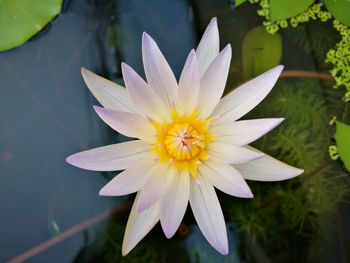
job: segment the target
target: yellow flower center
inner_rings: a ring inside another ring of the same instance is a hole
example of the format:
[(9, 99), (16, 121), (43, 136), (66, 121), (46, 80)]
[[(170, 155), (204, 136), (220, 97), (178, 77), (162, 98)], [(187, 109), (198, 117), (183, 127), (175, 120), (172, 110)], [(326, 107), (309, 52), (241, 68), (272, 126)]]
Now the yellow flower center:
[(206, 160), (208, 157), (206, 150), (207, 145), (215, 139), (214, 135), (208, 133), (208, 128), (213, 119), (202, 120), (198, 118), (198, 113), (195, 109), (190, 115), (180, 115), (174, 108), (171, 113), (171, 121), (167, 123), (162, 123), (150, 120), (157, 131), (157, 140), (151, 149), (158, 156), (158, 160), (162, 162), (170, 162), (173, 167), (178, 170), (190, 172), (193, 177), (197, 176), (197, 166), (202, 160)]

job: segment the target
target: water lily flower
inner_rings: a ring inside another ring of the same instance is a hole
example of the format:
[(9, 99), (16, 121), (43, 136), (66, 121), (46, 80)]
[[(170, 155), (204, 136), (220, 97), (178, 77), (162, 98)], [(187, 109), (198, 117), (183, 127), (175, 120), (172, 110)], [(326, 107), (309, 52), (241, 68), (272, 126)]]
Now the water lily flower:
[(228, 242), (225, 221), (216, 193), (215, 188), (229, 195), (251, 199), (253, 195), (245, 180), (268, 181), (276, 181), (285, 180), (301, 174), (302, 170), (283, 163), (247, 145), (262, 136), (282, 122), (283, 118), (272, 118), (248, 120), (238, 120), (263, 100), (273, 87), (284, 66), (278, 66), (249, 81), (222, 98), (229, 70), (231, 57), (231, 47), (229, 44), (219, 53), (219, 36), (216, 18), (212, 18), (196, 50), (192, 50), (188, 56), (178, 82), (156, 43), (148, 34), (144, 33), (142, 37), (142, 56), (147, 83), (128, 64), (122, 63), (122, 71), (126, 89), (83, 68), (82, 74), (88, 87), (103, 107), (94, 107), (100, 118), (112, 128), (123, 135), (138, 139), (81, 152), (68, 157), (66, 162), (81, 168), (96, 171), (112, 171), (123, 170), (101, 189), (100, 195), (109, 196), (117, 196), (137, 193), (127, 224), (122, 247), (123, 256), (129, 253), (136, 245), (159, 221), (167, 239), (176, 233), (189, 203), (199, 227), (205, 237), (212, 246), (222, 254), (228, 254)]

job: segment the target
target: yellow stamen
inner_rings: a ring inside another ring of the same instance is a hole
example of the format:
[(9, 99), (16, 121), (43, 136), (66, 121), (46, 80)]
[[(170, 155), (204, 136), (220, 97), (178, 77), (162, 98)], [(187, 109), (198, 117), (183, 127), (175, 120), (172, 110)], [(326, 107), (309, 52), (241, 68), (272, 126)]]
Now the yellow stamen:
[(206, 149), (207, 144), (211, 142), (215, 139), (214, 135), (208, 133), (208, 128), (213, 119), (202, 120), (198, 118), (198, 113), (195, 109), (190, 115), (182, 115), (177, 112), (175, 108), (171, 112), (171, 120), (167, 123), (160, 123), (150, 118), (149, 120), (155, 128), (157, 132), (157, 141), (151, 148), (153, 152), (157, 154), (159, 161), (164, 162), (168, 162), (177, 170), (189, 172), (192, 176), (196, 177), (198, 173), (197, 170), (197, 166), (201, 160), (206, 160), (208, 156)]

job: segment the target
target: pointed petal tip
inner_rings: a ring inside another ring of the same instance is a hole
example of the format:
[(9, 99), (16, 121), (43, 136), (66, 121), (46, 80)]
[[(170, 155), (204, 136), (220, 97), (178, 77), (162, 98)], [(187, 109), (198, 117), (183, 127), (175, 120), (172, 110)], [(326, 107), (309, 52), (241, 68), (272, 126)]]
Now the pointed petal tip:
[(213, 26), (217, 27), (217, 17), (213, 17), (212, 19), (211, 17), (210, 23), (209, 21), (208, 27), (212, 27)]
[(167, 239), (169, 239), (173, 237), (176, 232), (175, 230), (175, 232), (170, 230), (171, 229), (167, 229), (162, 226), (163, 230), (164, 233)]
[(152, 37), (146, 32), (143, 32), (142, 35), (142, 42), (147, 41), (153, 41)]
[(69, 164), (79, 168), (82, 168), (80, 167), (81, 165), (79, 163), (79, 158), (76, 158), (76, 154), (73, 154), (71, 155), (66, 158), (66, 162)]

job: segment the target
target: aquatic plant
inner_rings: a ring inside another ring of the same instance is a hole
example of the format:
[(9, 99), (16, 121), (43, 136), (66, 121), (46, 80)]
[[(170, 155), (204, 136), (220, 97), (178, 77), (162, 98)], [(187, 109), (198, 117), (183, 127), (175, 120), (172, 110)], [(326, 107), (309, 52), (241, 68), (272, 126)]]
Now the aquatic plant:
[(148, 84), (132, 69), (127, 64), (122, 64), (123, 75), (127, 90), (84, 69), (82, 71), (86, 83), (92, 92), (105, 108), (95, 107), (95, 110), (102, 120), (121, 134), (140, 139), (89, 150), (69, 156), (67, 162), (78, 167), (90, 170), (105, 171), (124, 170), (100, 190), (100, 195), (117, 196), (138, 192), (129, 216), (122, 247), (122, 254), (127, 255), (153, 227), (159, 221), (167, 238), (172, 237), (176, 232), (182, 220), (189, 202), (198, 225), (208, 242), (219, 252), (224, 255), (228, 254), (228, 241), (225, 220), (214, 187), (229, 195), (251, 199), (253, 195), (244, 179), (256, 181), (279, 181), (289, 179), (301, 174), (303, 170), (292, 167), (277, 160), (248, 145), (280, 124), (283, 118), (276, 118), (236, 121), (250, 111), (266, 97), (276, 82), (283, 68), (278, 66), (247, 82), (224, 97), (220, 99), (224, 91), (231, 59), (231, 46), (227, 45), (219, 54), (219, 37), (216, 18), (212, 18), (196, 50), (191, 51), (187, 59), (178, 84), (169, 66), (154, 40), (144, 32), (142, 40), (142, 50), (144, 66)]

